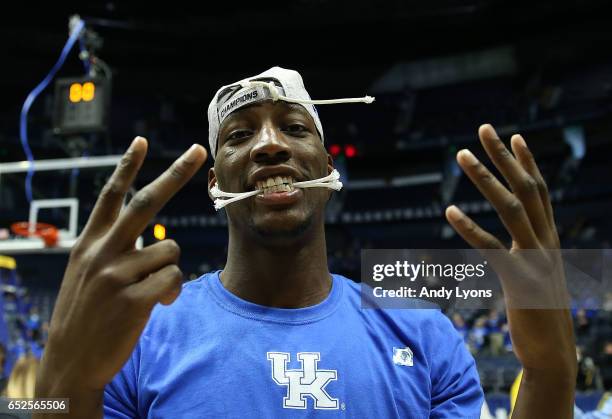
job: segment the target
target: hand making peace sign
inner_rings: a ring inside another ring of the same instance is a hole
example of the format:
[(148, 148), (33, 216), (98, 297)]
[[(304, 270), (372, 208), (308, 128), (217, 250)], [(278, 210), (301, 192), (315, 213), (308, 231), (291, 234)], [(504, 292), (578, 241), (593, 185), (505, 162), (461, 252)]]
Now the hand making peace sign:
[[(71, 252), (69, 261), (56, 304), (51, 323), (48, 342), (42, 362), (37, 387), (37, 394), (55, 397), (77, 394), (95, 393), (99, 395), (128, 359), (156, 303), (171, 304), (181, 291), (182, 274), (178, 266), (180, 249), (173, 240), (164, 240), (140, 250), (135, 249), (135, 242), (155, 215), (167, 202), (201, 167), (208, 155), (201, 145), (194, 145), (180, 157), (158, 178), (135, 194), (125, 209), (121, 211), (125, 195), (134, 181), (146, 155), (147, 143), (144, 138), (136, 137), (102, 191), (87, 224)], [(71, 408), (79, 401), (73, 398)]]

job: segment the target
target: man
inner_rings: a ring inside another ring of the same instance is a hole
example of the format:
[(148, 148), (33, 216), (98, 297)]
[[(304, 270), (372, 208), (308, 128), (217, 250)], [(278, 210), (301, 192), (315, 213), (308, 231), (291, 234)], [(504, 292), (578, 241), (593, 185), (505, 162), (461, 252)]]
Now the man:
[[(210, 145), (215, 163), (209, 174), (210, 197), (233, 196), (237, 199), (227, 206), (229, 241), (227, 262), (223, 271), (210, 273), (181, 287), (177, 244), (166, 240), (136, 251), (133, 243), (159, 209), (202, 166), (207, 152), (196, 144), (155, 181), (137, 193), (123, 212), (118, 213), (124, 196), (143, 161), (148, 143), (137, 137), (108, 182), (71, 256), (54, 313), (37, 389), (38, 397), (70, 397), (70, 417), (153, 417), (293, 417), (316, 416), (424, 418), (429, 417), (479, 418), (483, 398), (474, 363), (449, 320), (436, 310), (360, 310), (359, 290), (351, 281), (328, 272), (324, 230), (324, 209), (332, 191), (324, 188), (299, 188), (295, 183), (324, 178), (333, 171), (333, 162), (323, 146), (322, 125), (296, 72), (276, 68), (218, 91), (209, 107)], [(545, 184), (521, 136), (512, 137), (513, 157), (489, 125), (485, 124), (478, 132), (483, 146), (512, 188), (511, 193), (466, 149), (457, 154), (459, 164), (497, 211), (515, 241), (510, 251), (452, 205), (445, 214), (453, 227), (473, 248), (503, 251), (506, 262), (522, 267), (521, 280), (536, 284), (536, 299), (548, 298), (549, 288), (541, 284), (541, 270), (529, 268), (516, 249), (556, 249), (559, 245)], [(507, 310), (516, 353), (525, 370), (514, 418), (571, 417), (576, 370), (571, 319), (567, 310)], [(507, 272), (500, 273), (508, 300), (520, 298), (521, 291)], [(554, 262), (540, 259), (539, 266), (552, 271)], [(562, 272), (553, 278), (555, 284), (563, 284)]]

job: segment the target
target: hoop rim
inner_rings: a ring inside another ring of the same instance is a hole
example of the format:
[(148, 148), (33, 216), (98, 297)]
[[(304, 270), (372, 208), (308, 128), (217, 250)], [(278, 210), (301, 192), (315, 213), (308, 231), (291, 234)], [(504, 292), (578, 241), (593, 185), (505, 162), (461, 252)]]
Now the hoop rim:
[(51, 224), (39, 222), (35, 223), (35, 228), (33, 232), (30, 232), (30, 222), (26, 221), (12, 223), (10, 228), (13, 233), (20, 236), (27, 237), (36, 236), (42, 238), (47, 247), (52, 247), (57, 244), (59, 236), (59, 231), (57, 227)]

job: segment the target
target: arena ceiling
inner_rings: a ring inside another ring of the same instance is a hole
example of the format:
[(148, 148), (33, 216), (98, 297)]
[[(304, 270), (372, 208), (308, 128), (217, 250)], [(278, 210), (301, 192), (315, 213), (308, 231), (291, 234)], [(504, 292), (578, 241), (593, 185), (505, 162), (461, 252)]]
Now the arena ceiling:
[[(262, 70), (275, 64), (299, 68), (315, 92), (319, 91), (345, 93), (339, 85), (367, 87), (383, 70), (398, 61), (415, 60), (507, 44), (521, 45), (526, 53), (536, 56), (559, 44), (564, 46), (558, 61), (565, 64), (605, 56), (612, 37), (609, 27), (609, 2), (601, 0), (520, 2), (503, 0), (491, 1), (440, 0), (434, 1), (365, 1), (298, 0), (291, 2), (251, 2), (243, 6), (235, 2), (126, 2), (104, 1), (76, 2), (42, 2), (1, 14), (0, 38), (4, 55), (0, 84), (5, 99), (22, 101), (24, 92), (33, 87), (56, 59), (66, 39), (68, 15), (79, 13), (105, 40), (100, 54), (114, 69), (123, 88), (136, 92), (157, 89), (171, 97), (208, 97), (219, 83)], [(74, 59), (67, 63), (66, 72), (79, 71), (79, 63)]]

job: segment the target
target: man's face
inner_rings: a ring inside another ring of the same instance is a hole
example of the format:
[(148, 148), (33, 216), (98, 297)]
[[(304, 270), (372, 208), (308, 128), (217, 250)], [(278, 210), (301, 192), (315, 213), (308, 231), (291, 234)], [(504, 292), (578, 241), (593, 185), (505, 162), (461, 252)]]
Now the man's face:
[[(227, 192), (248, 192), (266, 185), (266, 192), (228, 205), (226, 210), (231, 226), (248, 234), (255, 233), (258, 237), (268, 239), (289, 239), (299, 237), (316, 222), (323, 222), (324, 209), (331, 192), (322, 188), (293, 188), (290, 183), (320, 178), (327, 175), (333, 170), (331, 159), (321, 141), (312, 118), (301, 105), (266, 101), (251, 105), (236, 111), (226, 118), (219, 130), (218, 148), (214, 168), (209, 171), (209, 187), (217, 182), (220, 189)], [(278, 185), (278, 176), (285, 185), (268, 187), (272, 179)]]

